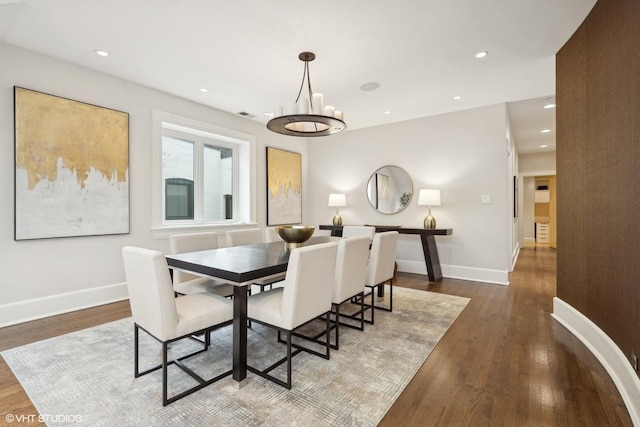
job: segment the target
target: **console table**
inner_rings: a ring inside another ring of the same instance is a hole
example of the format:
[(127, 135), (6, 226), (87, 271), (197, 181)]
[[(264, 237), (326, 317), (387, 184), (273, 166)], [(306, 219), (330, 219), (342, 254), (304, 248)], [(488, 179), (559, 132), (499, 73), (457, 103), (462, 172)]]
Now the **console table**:
[[(396, 231), (400, 234), (411, 234), (420, 236), (427, 269), (428, 276), (430, 283), (442, 280), (442, 274), (436, 244), (434, 236), (441, 235), (452, 235), (452, 229), (434, 229), (414, 228), (375, 226), (376, 232)], [(341, 237), (343, 226), (325, 225), (320, 225), (318, 229), (325, 230), (330, 230), (332, 236), (336, 236)]]

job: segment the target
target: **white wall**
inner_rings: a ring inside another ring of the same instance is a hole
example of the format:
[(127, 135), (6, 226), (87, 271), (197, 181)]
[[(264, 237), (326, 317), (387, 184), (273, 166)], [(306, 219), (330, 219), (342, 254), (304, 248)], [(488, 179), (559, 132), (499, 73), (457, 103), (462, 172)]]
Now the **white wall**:
[[(269, 145), (302, 153), (303, 165), (303, 193), (307, 193), (307, 141), (278, 135), (268, 131), (263, 124), (217, 110), (139, 85), (6, 44), (0, 44), (0, 169), (2, 204), (0, 208), (0, 247), (3, 281), (0, 291), (0, 326), (127, 297), (120, 251), (124, 245), (135, 245), (169, 251), (168, 239), (155, 240), (151, 232), (151, 196), (152, 110), (156, 109), (257, 136), (255, 162), (256, 218), (259, 225), (264, 226), (266, 216), (265, 157), (265, 146)], [(130, 235), (121, 235), (22, 241), (14, 241), (14, 166), (13, 85), (122, 111), (129, 113), (130, 186)], [(303, 221), (307, 220), (303, 209)]]
[(508, 233), (510, 248), (509, 272), (513, 271), (519, 253), (521, 238), (519, 231), (520, 218), (521, 214), (520, 210), (520, 184), (518, 178), (519, 158), (517, 149), (512, 132), (508, 114), (505, 119), (507, 120), (506, 144), (508, 152), (507, 157), (508, 179), (508, 192), (507, 199), (510, 205), (508, 216), (510, 225)]
[(532, 176), (532, 174), (543, 175), (547, 174), (546, 172), (553, 172), (548, 174), (551, 175), (555, 174), (556, 168), (556, 153), (555, 152), (547, 152), (531, 154), (523, 154), (519, 155), (519, 173), (528, 176)]
[[(511, 258), (510, 229), (513, 222), (509, 183), (512, 179), (505, 139), (506, 131), (506, 106), (501, 104), (492, 106), (359, 130), (349, 131), (327, 138), (314, 139), (309, 142), (309, 190), (305, 205), (309, 207), (311, 224), (330, 224), (336, 209), (327, 206), (328, 193), (346, 193), (347, 206), (340, 209), (344, 224), (376, 224), (421, 227), (426, 213), (426, 207), (417, 205), (417, 194), (421, 188), (441, 188), (442, 206), (431, 208), (439, 228), (453, 228), (453, 235), (436, 237), (439, 254), (444, 276), (497, 283), (508, 283), (509, 262)], [(396, 165), (407, 171), (413, 180), (414, 192), (408, 208), (395, 215), (380, 214), (371, 207), (366, 197), (366, 187), (370, 174), (383, 165)], [(398, 251), (399, 270), (427, 274), (419, 237), (401, 236)], [(491, 195), (491, 205), (480, 204), (481, 195)]]
[[(256, 136), (255, 205), (257, 226), (264, 227), (266, 217), (265, 146), (273, 146), (301, 153), (303, 164), (303, 224), (329, 224), (336, 210), (327, 206), (328, 193), (346, 192), (348, 206), (340, 210), (346, 224), (372, 223), (421, 227), (427, 208), (417, 205), (417, 194), (421, 188), (441, 188), (443, 206), (432, 208), (439, 227), (453, 229), (453, 236), (436, 237), (444, 276), (496, 283), (507, 283), (511, 248), (510, 162), (505, 145), (506, 110), (503, 104), (361, 130), (348, 131), (328, 138), (291, 138), (268, 132), (263, 124), (84, 68), (5, 44), (0, 45), (0, 158), (1, 195), (5, 201), (0, 208), (0, 251), (2, 255), (3, 285), (0, 289), (0, 326), (125, 298), (126, 292), (120, 250), (124, 245), (137, 245), (168, 251), (168, 240), (155, 238), (151, 230), (152, 138), (152, 110), (159, 110)], [(14, 241), (13, 172), (14, 168), (13, 93), (14, 85), (130, 113), (130, 129), (131, 233), (124, 235), (21, 241)], [(380, 215), (367, 202), (365, 191), (369, 176), (379, 167), (388, 164), (400, 166), (411, 175), (414, 185), (414, 195), (408, 208), (396, 215)], [(398, 251), (400, 270), (426, 274), (420, 243), (416, 236), (402, 236)], [(480, 195), (491, 195), (492, 204), (480, 205)]]

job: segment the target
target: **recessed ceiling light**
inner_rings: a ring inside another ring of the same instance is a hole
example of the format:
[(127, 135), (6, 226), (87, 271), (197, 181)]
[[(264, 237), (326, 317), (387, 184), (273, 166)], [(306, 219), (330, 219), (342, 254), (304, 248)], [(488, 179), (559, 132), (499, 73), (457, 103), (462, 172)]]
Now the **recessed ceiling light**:
[(540, 132), (543, 133), (549, 133), (552, 131), (549, 129), (544, 129)]
[(388, 115), (391, 114), (391, 111), (387, 111), (389, 110), (385, 111), (384, 110), (384, 114)]
[(538, 147), (542, 148), (546, 148), (549, 146), (545, 144), (546, 145), (541, 145)]
[(545, 109), (551, 109), (556, 107), (556, 106), (555, 102), (551, 102), (546, 104), (542, 107)]
[(487, 56), (488, 55), (488, 51), (481, 51), (475, 54), (476, 59), (477, 58), (483, 58)]
[(359, 86), (360, 90), (365, 91), (373, 91), (379, 88), (380, 87), (380, 83), (373, 81), (372, 82), (368, 82), (361, 85)]
[(95, 53), (100, 56), (106, 57), (109, 56), (108, 52), (101, 50), (95, 50)]
[(454, 98), (452, 99), (456, 100), (460, 100), (462, 97), (459, 95), (457, 95), (452, 97)]
[(208, 89), (204, 88), (200, 88), (200, 91), (203, 93), (207, 93), (208, 91)]

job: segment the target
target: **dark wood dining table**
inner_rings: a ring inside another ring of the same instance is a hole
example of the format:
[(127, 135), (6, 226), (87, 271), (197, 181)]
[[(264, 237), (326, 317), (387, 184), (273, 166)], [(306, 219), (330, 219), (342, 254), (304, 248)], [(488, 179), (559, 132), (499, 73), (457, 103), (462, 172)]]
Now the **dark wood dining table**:
[[(242, 387), (245, 383), (247, 368), (247, 292), (253, 281), (287, 271), (291, 249), (287, 249), (284, 242), (273, 242), (260, 244), (229, 247), (170, 255), (166, 256), (169, 267), (221, 279), (234, 286), (233, 303), (233, 379), (238, 387)], [(305, 246), (338, 240), (334, 237), (324, 236), (311, 237), (304, 245)]]

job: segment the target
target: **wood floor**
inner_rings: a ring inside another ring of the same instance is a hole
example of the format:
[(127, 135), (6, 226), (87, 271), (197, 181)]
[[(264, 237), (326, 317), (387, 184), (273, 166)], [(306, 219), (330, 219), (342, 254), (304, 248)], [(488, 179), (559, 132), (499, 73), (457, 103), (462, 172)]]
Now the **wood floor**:
[[(521, 250), (515, 271), (510, 276), (511, 286), (492, 285), (448, 279), (436, 284), (428, 284), (423, 276), (399, 273), (396, 285), (472, 298), (470, 302), (381, 422), (382, 426), (632, 426), (628, 413), (615, 386), (595, 357), (571, 334), (551, 318), (552, 298), (555, 294), (556, 261), (555, 250), (544, 248)], [(128, 302), (121, 302), (0, 329), (0, 350), (17, 346), (130, 316)], [(31, 416), (31, 422), (11, 425), (45, 425), (38, 422), (36, 410), (4, 361), (0, 358), (0, 425), (5, 425), (6, 415)]]

